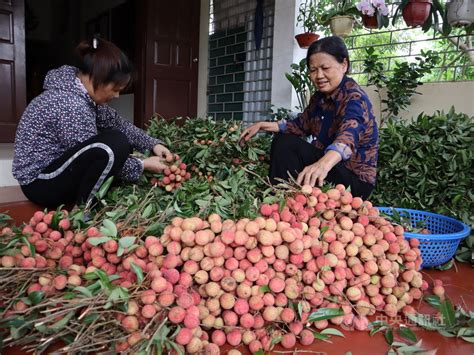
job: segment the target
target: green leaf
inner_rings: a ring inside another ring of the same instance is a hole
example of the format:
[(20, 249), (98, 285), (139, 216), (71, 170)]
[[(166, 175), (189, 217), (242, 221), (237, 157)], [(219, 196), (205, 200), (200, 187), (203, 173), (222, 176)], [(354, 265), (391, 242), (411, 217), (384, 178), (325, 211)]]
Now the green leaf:
[(388, 326), (378, 326), (380, 327), (376, 327), (370, 330), (369, 335), (372, 336), (378, 333), (379, 332), (383, 331), (389, 328)]
[(413, 342), (417, 342), (417, 338), (415, 334), (412, 330), (407, 327), (401, 326), (402, 327), (398, 328), (398, 332), (400, 335), (402, 337)]
[(112, 239), (113, 238), (107, 237), (92, 237), (87, 239), (90, 244), (94, 246), (99, 246), (97, 245), (103, 244)]
[(336, 336), (345, 337), (343, 333), (340, 331), (334, 328), (327, 328), (323, 330), (320, 333), (324, 335), (332, 335)]
[(310, 314), (308, 318), (308, 322), (314, 322), (322, 320), (329, 319), (344, 315), (344, 312), (342, 308), (321, 308), (316, 311)]
[(468, 342), (473, 343), (474, 343), (474, 336), (466, 337), (468, 336), (461, 336), (462, 339)]
[(297, 311), (299, 319), (302, 319), (303, 307), (303, 306), (302, 302), (298, 302), (297, 307)]
[(74, 288), (74, 291), (76, 291), (86, 296), (87, 297), (93, 297), (93, 295), (91, 291), (87, 288), (82, 286), (78, 286)]
[(136, 237), (132, 237), (128, 236), (129, 237), (122, 237), (119, 241), (119, 245), (123, 248), (128, 248), (132, 246), (135, 243)]
[(442, 335), (446, 337), (456, 337), (456, 335), (450, 332), (443, 329), (438, 329), (438, 332)]
[(66, 326), (71, 318), (73, 317), (75, 312), (69, 312), (66, 316), (58, 321), (52, 325), (51, 324), (50, 330), (57, 332)]
[(110, 237), (116, 237), (117, 235), (117, 228), (115, 224), (115, 223), (108, 219), (105, 219), (103, 222), (103, 227), (100, 229), (102, 233), (103, 234)]
[(44, 324), (35, 324), (34, 327), (41, 333), (47, 333), (49, 332), (49, 328)]
[(176, 213), (181, 214), (183, 213), (178, 204), (178, 201), (175, 201), (173, 205), (173, 208)]
[(455, 325), (455, 314), (453, 306), (450, 301), (447, 299), (441, 303), (440, 307), (440, 311), (443, 317), (443, 320), (447, 327), (451, 327)]
[(86, 324), (90, 324), (95, 321), (95, 320), (100, 318), (100, 314), (94, 313), (90, 313), (92, 314), (88, 314), (81, 320)]
[(115, 287), (111, 292), (108, 299), (109, 301), (114, 302), (123, 300), (127, 300), (129, 296), (128, 293), (128, 292), (125, 288), (121, 287)]
[(99, 199), (97, 200), (102, 200), (105, 196), (113, 181), (114, 177), (112, 176), (111, 176), (103, 183), (96, 194), (96, 197)]
[(386, 321), (380, 320), (376, 320), (378, 321), (374, 321), (370, 323), (369, 324), (369, 329), (370, 329), (382, 326), (388, 326), (388, 323)]
[(137, 276), (137, 280), (139, 285), (142, 283), (144, 278), (142, 270), (139, 266), (132, 262), (130, 264), (131, 268), (133, 271)]
[(399, 354), (413, 354), (418, 353), (423, 351), (424, 349), (414, 345), (406, 345), (405, 343), (405, 345), (398, 348), (397, 350)]
[(315, 339), (321, 340), (329, 342), (329, 336), (327, 335), (325, 335), (315, 331), (313, 331), (313, 335)]
[(266, 293), (271, 291), (268, 285), (263, 285), (260, 287), (260, 291), (263, 293)]
[(394, 339), (393, 338), (393, 333), (392, 329), (388, 329), (384, 334), (386, 340), (389, 345), (392, 345)]
[(264, 350), (262, 349), (259, 350), (253, 353), (253, 355), (264, 355)]
[(282, 336), (277, 336), (279, 337), (275, 337), (271, 339), (270, 345), (270, 349), (275, 345), (281, 342), (282, 338)]
[(328, 229), (329, 231), (329, 227), (328, 226), (324, 226), (326, 227), (321, 228), (320, 233), (321, 231), (320, 236), (320, 240), (324, 234)]
[(150, 204), (149, 205), (148, 204), (144, 210), (143, 211), (141, 215), (143, 219), (144, 217), (145, 219), (150, 217), (153, 211), (153, 206), (154, 205)]
[(28, 295), (28, 299), (30, 300), (32, 305), (36, 305), (39, 303), (40, 303), (44, 296), (44, 292), (42, 291), (33, 291)]
[(425, 301), (435, 308), (439, 310), (441, 305), (441, 302), (439, 296), (433, 295), (427, 295), (429, 296), (425, 296), (424, 299)]
[(77, 297), (77, 296), (78, 295), (73, 292), (66, 292), (63, 296), (64, 299), (67, 300), (73, 299)]
[(124, 248), (119, 245), (117, 251), (117, 256), (120, 256), (118, 257), (122, 256), (125, 250)]

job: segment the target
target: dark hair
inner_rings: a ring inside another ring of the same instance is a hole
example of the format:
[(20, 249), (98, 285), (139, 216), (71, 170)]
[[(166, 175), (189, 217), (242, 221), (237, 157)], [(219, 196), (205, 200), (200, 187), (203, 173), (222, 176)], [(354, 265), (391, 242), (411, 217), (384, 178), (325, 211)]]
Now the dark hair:
[(83, 41), (75, 48), (76, 66), (82, 74), (88, 75), (92, 81), (95, 90), (99, 85), (113, 83), (119, 85), (123, 85), (127, 86), (131, 84), (132, 79), (133, 65), (126, 55), (114, 44), (108, 41), (95, 37), (90, 41)]
[(346, 46), (342, 38), (337, 36), (329, 36), (318, 40), (312, 43), (308, 49), (306, 57), (306, 63), (308, 68), (311, 55), (318, 53), (325, 53), (330, 55), (334, 57), (338, 62), (342, 64), (346, 58), (348, 64), (346, 74), (350, 71), (350, 63), (349, 54)]

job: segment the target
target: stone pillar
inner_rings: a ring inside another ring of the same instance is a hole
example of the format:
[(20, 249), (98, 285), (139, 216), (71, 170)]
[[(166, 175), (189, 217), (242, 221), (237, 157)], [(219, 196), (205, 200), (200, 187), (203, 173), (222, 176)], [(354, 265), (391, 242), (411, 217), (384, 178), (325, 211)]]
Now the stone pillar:
[(302, 32), (302, 28), (297, 28), (296, 21), (299, 5), (302, 0), (275, 0), (274, 36), (273, 43), (273, 55), (272, 86), (271, 103), (276, 107), (290, 108), (294, 111), (298, 103), (296, 94), (289, 81), (285, 78), (285, 73), (290, 71), (290, 64), (297, 63), (306, 56), (306, 50), (300, 49), (294, 37), (298, 33)]

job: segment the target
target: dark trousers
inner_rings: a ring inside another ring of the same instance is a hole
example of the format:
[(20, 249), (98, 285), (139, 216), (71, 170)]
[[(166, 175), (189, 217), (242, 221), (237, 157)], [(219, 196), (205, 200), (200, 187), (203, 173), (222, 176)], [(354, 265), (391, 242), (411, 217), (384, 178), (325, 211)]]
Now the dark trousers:
[[(307, 166), (314, 163), (323, 157), (324, 152), (296, 135), (279, 133), (274, 137), (271, 148), (270, 165), (269, 177), (272, 184), (278, 184), (277, 178), (288, 180), (288, 172), (296, 179), (299, 173)], [(342, 184), (347, 187), (350, 186), (353, 196), (357, 196), (367, 199), (373, 190), (374, 186), (366, 182), (360, 180), (357, 175), (346, 167), (343, 162), (338, 162), (329, 172), (325, 181), (335, 184)]]
[(36, 180), (29, 184), (21, 187), (26, 197), (37, 204), (49, 207), (55, 207), (62, 204), (81, 203), (91, 201), (102, 184), (108, 177), (114, 176), (120, 172), (131, 150), (127, 137), (121, 132), (117, 130), (105, 130), (97, 135), (79, 144), (65, 152), (62, 156), (45, 168)]

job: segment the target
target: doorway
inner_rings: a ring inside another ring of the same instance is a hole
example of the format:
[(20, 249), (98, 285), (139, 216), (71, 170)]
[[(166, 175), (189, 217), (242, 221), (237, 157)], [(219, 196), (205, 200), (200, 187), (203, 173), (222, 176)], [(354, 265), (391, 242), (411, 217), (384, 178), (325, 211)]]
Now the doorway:
[[(115, 43), (136, 64), (136, 47), (135, 5), (133, 0), (110, 0), (106, 1), (84, 0), (25, 0), (25, 42), (26, 64), (26, 82), (27, 104), (42, 92), (44, 79), (48, 71), (66, 64), (70, 65), (74, 64), (73, 50), (78, 43), (83, 40), (89, 40), (95, 35)], [(111, 106), (119, 110), (123, 117), (133, 122), (133, 99), (135, 88), (133, 84), (130, 89), (122, 93), (119, 99), (111, 102)]]

